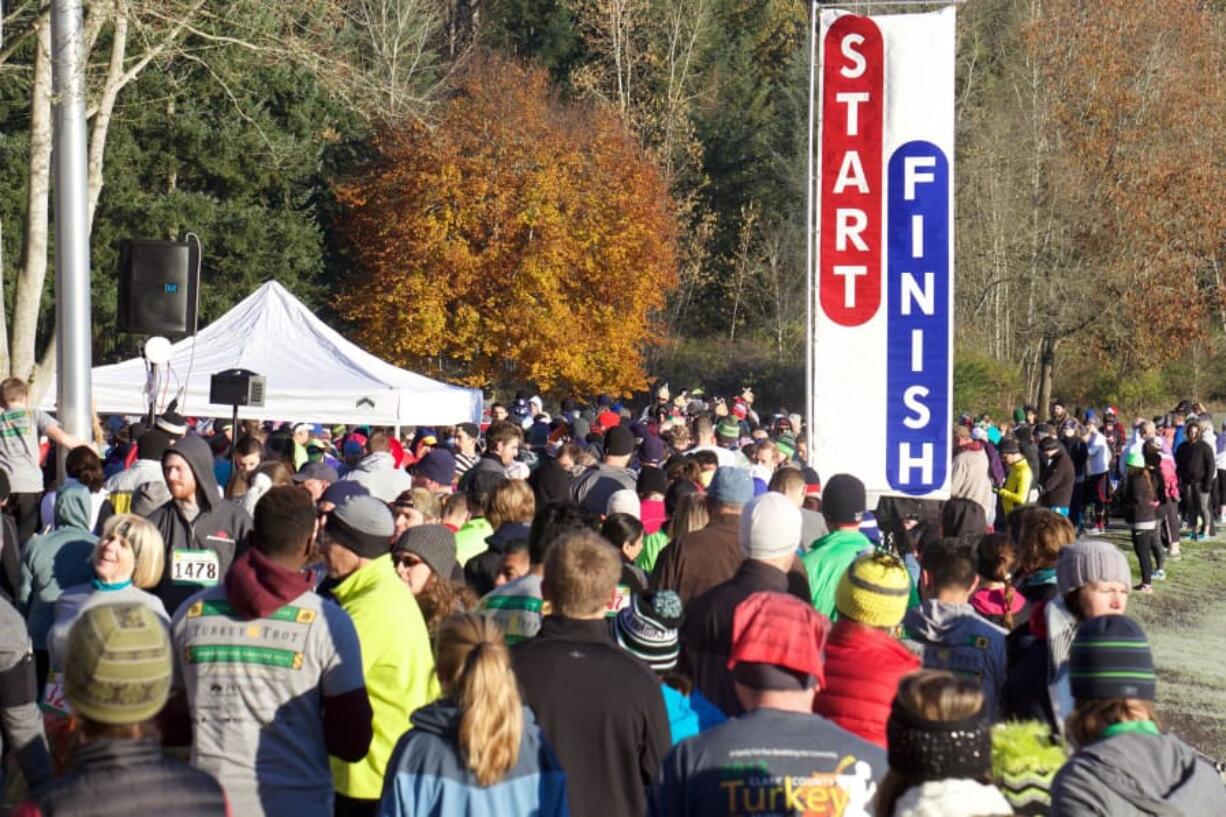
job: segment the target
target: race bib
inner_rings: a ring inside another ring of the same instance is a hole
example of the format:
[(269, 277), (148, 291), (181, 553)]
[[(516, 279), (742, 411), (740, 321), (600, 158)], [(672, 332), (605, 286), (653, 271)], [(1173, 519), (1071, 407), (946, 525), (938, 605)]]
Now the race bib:
[(71, 715), (71, 710), (66, 698), (60, 673), (54, 671), (49, 673), (43, 692), (42, 709), (46, 712), (64, 716)]
[(174, 585), (214, 586), (221, 580), (221, 573), (217, 552), (206, 549), (177, 549), (172, 550), (171, 577)]
[(622, 609), (629, 606), (631, 602), (632, 592), (631, 588), (627, 585), (623, 584), (618, 584), (606, 605), (606, 617), (613, 617)]

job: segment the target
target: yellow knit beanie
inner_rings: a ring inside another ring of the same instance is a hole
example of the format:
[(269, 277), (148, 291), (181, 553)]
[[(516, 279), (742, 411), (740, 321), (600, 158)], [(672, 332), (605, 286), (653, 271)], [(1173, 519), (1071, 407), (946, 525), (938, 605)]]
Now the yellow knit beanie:
[(910, 577), (903, 563), (892, 554), (870, 553), (859, 556), (848, 568), (842, 577), (836, 590), (836, 607), (840, 616), (875, 628), (893, 628), (901, 622), (905, 614), (910, 594)]

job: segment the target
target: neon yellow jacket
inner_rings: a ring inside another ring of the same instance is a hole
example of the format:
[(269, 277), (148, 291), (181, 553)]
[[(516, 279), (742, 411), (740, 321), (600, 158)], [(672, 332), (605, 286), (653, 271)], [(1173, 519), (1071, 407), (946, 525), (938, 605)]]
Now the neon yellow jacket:
[(359, 640), (366, 686), (373, 713), (373, 737), (368, 754), (362, 761), (350, 764), (330, 757), (336, 791), (352, 798), (380, 799), (385, 770), (397, 741), (410, 727), (409, 715), (415, 710), (439, 697), (440, 691), (434, 669), (433, 655), (425, 622), (414, 596), (395, 571), (390, 555), (384, 555), (368, 563), (344, 579), (333, 591), (333, 595), (353, 621)]
[(486, 538), (495, 532), (487, 518), (477, 517), (466, 522), (456, 534), (457, 552), (457, 561), (462, 567), (472, 558), (488, 550)]
[(1007, 515), (1015, 508), (1026, 504), (1033, 480), (1032, 472), (1027, 460), (1023, 457), (1009, 467), (1004, 486), (999, 491), (1004, 511)]

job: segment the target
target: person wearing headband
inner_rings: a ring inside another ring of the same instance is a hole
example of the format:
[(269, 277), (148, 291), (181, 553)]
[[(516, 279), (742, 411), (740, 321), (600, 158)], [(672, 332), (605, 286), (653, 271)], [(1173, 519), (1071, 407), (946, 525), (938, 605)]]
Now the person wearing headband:
[(990, 780), (992, 771), (992, 743), (988, 709), (978, 681), (941, 670), (922, 670), (902, 678), (887, 722), (889, 770), (878, 792), (876, 814), (887, 817), (938, 814), (948, 817), (980, 817), (1013, 814), (1012, 808)]

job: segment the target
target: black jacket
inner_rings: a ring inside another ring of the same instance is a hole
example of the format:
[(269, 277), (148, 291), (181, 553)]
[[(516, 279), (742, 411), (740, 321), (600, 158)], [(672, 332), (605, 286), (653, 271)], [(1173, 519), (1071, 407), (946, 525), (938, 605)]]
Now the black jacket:
[(941, 536), (955, 538), (962, 544), (976, 548), (986, 531), (986, 515), (983, 508), (977, 502), (964, 498), (954, 497), (944, 503), (941, 516)]
[(680, 669), (691, 678), (704, 697), (730, 717), (742, 715), (744, 711), (736, 694), (731, 672), (726, 668), (731, 649), (733, 613), (738, 604), (755, 592), (789, 592), (811, 605), (811, 597), (807, 585), (807, 578), (803, 573), (799, 578), (804, 580), (803, 586), (793, 579), (794, 573), (785, 573), (773, 566), (747, 558), (732, 578), (697, 597), (686, 610), (682, 630), (683, 650), (680, 661)]
[(566, 775), (570, 810), (573, 817), (641, 817), (646, 808), (646, 792), (670, 746), (670, 729), (659, 681), (648, 666), (621, 649), (612, 641), (605, 619), (575, 620), (554, 615), (545, 617), (538, 635), (511, 648), (513, 667), (529, 707), (562, 765)]
[(1065, 449), (1073, 465), (1075, 476), (1084, 476), (1088, 459), (1088, 447), (1086, 443), (1075, 435), (1074, 437), (1062, 437), (1061, 442)]
[(1181, 485), (1195, 485), (1198, 491), (1205, 493), (1210, 492), (1216, 472), (1215, 452), (1209, 444), (1202, 439), (1195, 442), (1185, 442), (1175, 453), (1177, 472)]
[(1156, 507), (1157, 501), (1153, 481), (1148, 471), (1144, 471), (1138, 474), (1129, 473), (1125, 483), (1122, 500), (1122, 507), (1125, 521), (1130, 524), (1152, 522), (1156, 520)]
[(1073, 492), (1075, 485), (1075, 470), (1071, 458), (1063, 449), (1059, 449), (1057, 454), (1048, 460), (1043, 479), (1040, 500), (1040, 504), (1049, 508), (1066, 508), (1070, 507)]
[(494, 589), (500, 562), (509, 544), (515, 541), (528, 541), (531, 526), (521, 523), (504, 523), (491, 535), (486, 538), (488, 549), (470, 558), (463, 566), (464, 581), (479, 596), (484, 596)]
[(157, 742), (150, 740), (103, 739), (84, 743), (76, 750), (72, 769), (33, 794), (29, 801), (37, 809), (36, 813), (50, 817), (71, 817), (75, 815), (94, 817), (132, 817), (136, 815), (175, 815), (179, 817), (226, 817), (227, 807), (223, 790), (214, 778), (205, 772), (163, 756)]
[(207, 585), (185, 581), (174, 582), (173, 555), (174, 549), (211, 550), (217, 554), (220, 569), (218, 577), (207, 584), (214, 584), (222, 580), (236, 557), (246, 551), (253, 520), (240, 505), (222, 499), (214, 476), (212, 454), (207, 444), (200, 437), (190, 436), (177, 441), (163, 456), (163, 461), (172, 454), (177, 454), (186, 460), (194, 474), (197, 485), (196, 495), (200, 514), (189, 523), (173, 499), (150, 513), (148, 518), (160, 531), (166, 546), (165, 567), (159, 584), (151, 591), (163, 601), (166, 611), (173, 615), (183, 601)]
[(538, 507), (554, 502), (569, 502), (572, 479), (571, 473), (560, 465), (554, 457), (545, 457), (534, 472), (530, 476), (528, 481), (534, 492)]
[[(1046, 639), (1038, 636), (1031, 624), (1027, 622), (1019, 625), (1006, 637), (1007, 663), (1005, 683), (1002, 689), (1000, 702), (1002, 713), (1006, 719), (1037, 721), (1048, 724), (1055, 732), (1056, 725), (1048, 690), (1048, 681), (1050, 658)], [(1037, 615), (1042, 616), (1041, 607)]]
[(21, 560), (21, 548), (15, 521), (9, 514), (0, 514), (0, 592), (10, 601), (15, 601), (20, 580)]

